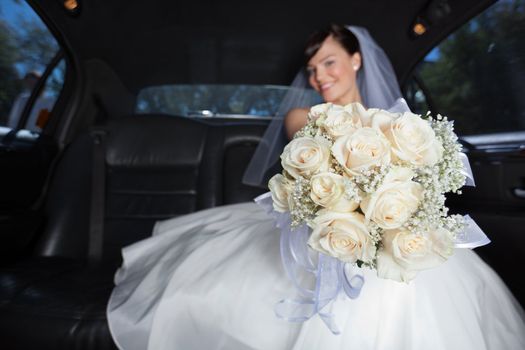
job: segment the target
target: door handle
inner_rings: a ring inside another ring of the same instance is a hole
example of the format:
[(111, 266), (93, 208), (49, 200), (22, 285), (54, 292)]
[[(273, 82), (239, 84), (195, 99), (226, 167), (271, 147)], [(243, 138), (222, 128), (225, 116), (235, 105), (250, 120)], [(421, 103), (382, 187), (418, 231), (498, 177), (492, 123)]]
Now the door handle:
[(525, 199), (525, 189), (519, 188), (514, 188), (513, 190), (513, 194), (517, 197), (521, 199)]

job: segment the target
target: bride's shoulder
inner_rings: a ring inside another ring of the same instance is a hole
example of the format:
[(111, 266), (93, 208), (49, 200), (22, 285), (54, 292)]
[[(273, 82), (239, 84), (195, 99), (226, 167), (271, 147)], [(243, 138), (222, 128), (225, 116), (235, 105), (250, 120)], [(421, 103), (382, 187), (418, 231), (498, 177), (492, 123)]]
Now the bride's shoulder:
[(293, 108), (286, 114), (284, 122), (285, 127), (288, 138), (291, 139), (295, 133), (303, 127), (307, 122), (307, 117), (309, 110), (308, 108)]

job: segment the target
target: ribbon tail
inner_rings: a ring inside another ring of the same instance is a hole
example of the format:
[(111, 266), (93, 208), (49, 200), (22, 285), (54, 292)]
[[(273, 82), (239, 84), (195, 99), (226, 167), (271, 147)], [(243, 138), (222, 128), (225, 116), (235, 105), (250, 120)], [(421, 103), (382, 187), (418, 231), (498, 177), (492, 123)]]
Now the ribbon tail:
[(317, 264), (315, 289), (311, 291), (313, 295), (309, 298), (297, 299), (284, 299), (278, 302), (275, 307), (275, 313), (277, 317), (292, 322), (303, 322), (318, 314), (321, 319), (327, 326), (333, 334), (340, 334), (340, 331), (336, 324), (332, 310), (333, 302), (339, 293), (341, 287), (338, 278), (334, 280), (334, 276), (337, 276), (337, 262), (335, 259), (319, 254), (318, 264)]
[[(333, 257), (312, 251), (308, 246), (308, 241), (310, 234), (308, 226), (304, 225), (292, 230), (290, 214), (288, 212), (280, 213), (274, 210), (270, 191), (256, 198), (255, 202), (263, 207), (266, 212), (275, 218), (276, 226), (281, 230), (280, 243), (281, 259), (284, 270), (298, 292), (300, 296), (294, 299), (283, 299), (276, 304), (274, 310), (277, 317), (292, 322), (304, 322), (317, 314), (333, 334), (340, 334), (340, 330), (336, 323), (332, 305), (342, 290), (352, 299), (358, 297), (364, 281), (363, 276), (356, 274), (349, 278), (344, 268), (345, 264)], [(311, 276), (315, 281), (315, 286), (311, 288), (304, 287), (302, 282)]]
[[(319, 253), (317, 276), (315, 294), (315, 309), (324, 323), (325, 323), (331, 332), (336, 335), (340, 334), (340, 330), (335, 321), (332, 311), (333, 302), (341, 290), (341, 283), (338, 274), (338, 268), (339, 262), (333, 258)], [(328, 311), (326, 309), (328, 305)]]
[(348, 279), (349, 272), (345, 270), (351, 266), (346, 263), (339, 262), (340, 266), (339, 269), (340, 279), (342, 282), (342, 286), (345, 293), (350, 299), (355, 299), (359, 297), (360, 293), (365, 281), (363, 274), (354, 274)]
[(465, 153), (460, 152), (459, 154), (463, 165), (463, 170), (462, 168), (461, 172), (465, 177), (465, 186), (471, 186), (475, 187), (475, 182), (471, 167), (467, 156)]

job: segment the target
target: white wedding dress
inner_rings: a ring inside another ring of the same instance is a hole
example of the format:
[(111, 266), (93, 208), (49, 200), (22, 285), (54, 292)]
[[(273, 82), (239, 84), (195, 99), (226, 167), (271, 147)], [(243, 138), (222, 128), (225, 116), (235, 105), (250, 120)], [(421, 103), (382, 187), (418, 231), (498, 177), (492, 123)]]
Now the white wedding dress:
[(497, 274), (469, 249), (458, 249), (448, 261), (437, 268), (421, 272), (416, 279), (407, 284), (378, 278), (372, 270), (363, 269), (365, 283), (359, 297), (353, 300), (342, 296), (334, 302), (333, 311), (342, 334), (334, 336), (317, 315), (303, 323), (293, 323), (277, 318), (274, 312), (274, 305), (282, 299), (296, 296), (296, 292), (281, 265), (279, 246), (279, 232), (270, 216), (254, 202), (211, 209), (157, 223), (152, 237), (123, 248), (124, 263), (115, 276), (116, 286), (109, 301), (108, 316), (111, 333), (120, 349), (207, 349), (266, 349), (270, 350), (311, 349), (448, 349), (495, 349), (525, 349), (525, 319), (523, 310)]

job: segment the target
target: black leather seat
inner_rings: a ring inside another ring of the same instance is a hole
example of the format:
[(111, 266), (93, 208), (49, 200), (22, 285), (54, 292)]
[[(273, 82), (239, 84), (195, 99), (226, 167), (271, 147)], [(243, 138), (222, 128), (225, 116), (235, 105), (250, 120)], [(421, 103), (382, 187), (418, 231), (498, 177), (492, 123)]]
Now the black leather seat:
[(80, 135), (64, 152), (55, 170), (48, 194), (45, 209), (46, 224), (34, 252), (30, 257), (3, 265), (0, 269), (0, 342), (5, 349), (114, 349), (105, 317), (106, 304), (113, 285), (113, 276), (121, 261), (120, 252), (122, 247), (149, 236), (155, 221), (219, 205), (248, 201), (265, 190), (242, 185), (241, 180), (245, 168), (265, 129), (265, 122), (228, 122), (213, 125), (194, 120), (161, 115), (139, 115), (113, 120), (101, 126), (106, 135), (105, 161), (104, 232), (101, 259), (92, 261), (89, 249), (90, 231), (90, 202), (92, 198), (93, 140), (90, 132)]
[(4, 266), (0, 271), (0, 285), (2, 286), (0, 294), (0, 335), (3, 349), (114, 349), (106, 322), (105, 309), (112, 287), (113, 269), (102, 266), (93, 267), (86, 263), (78, 260), (56, 257), (36, 257)]

